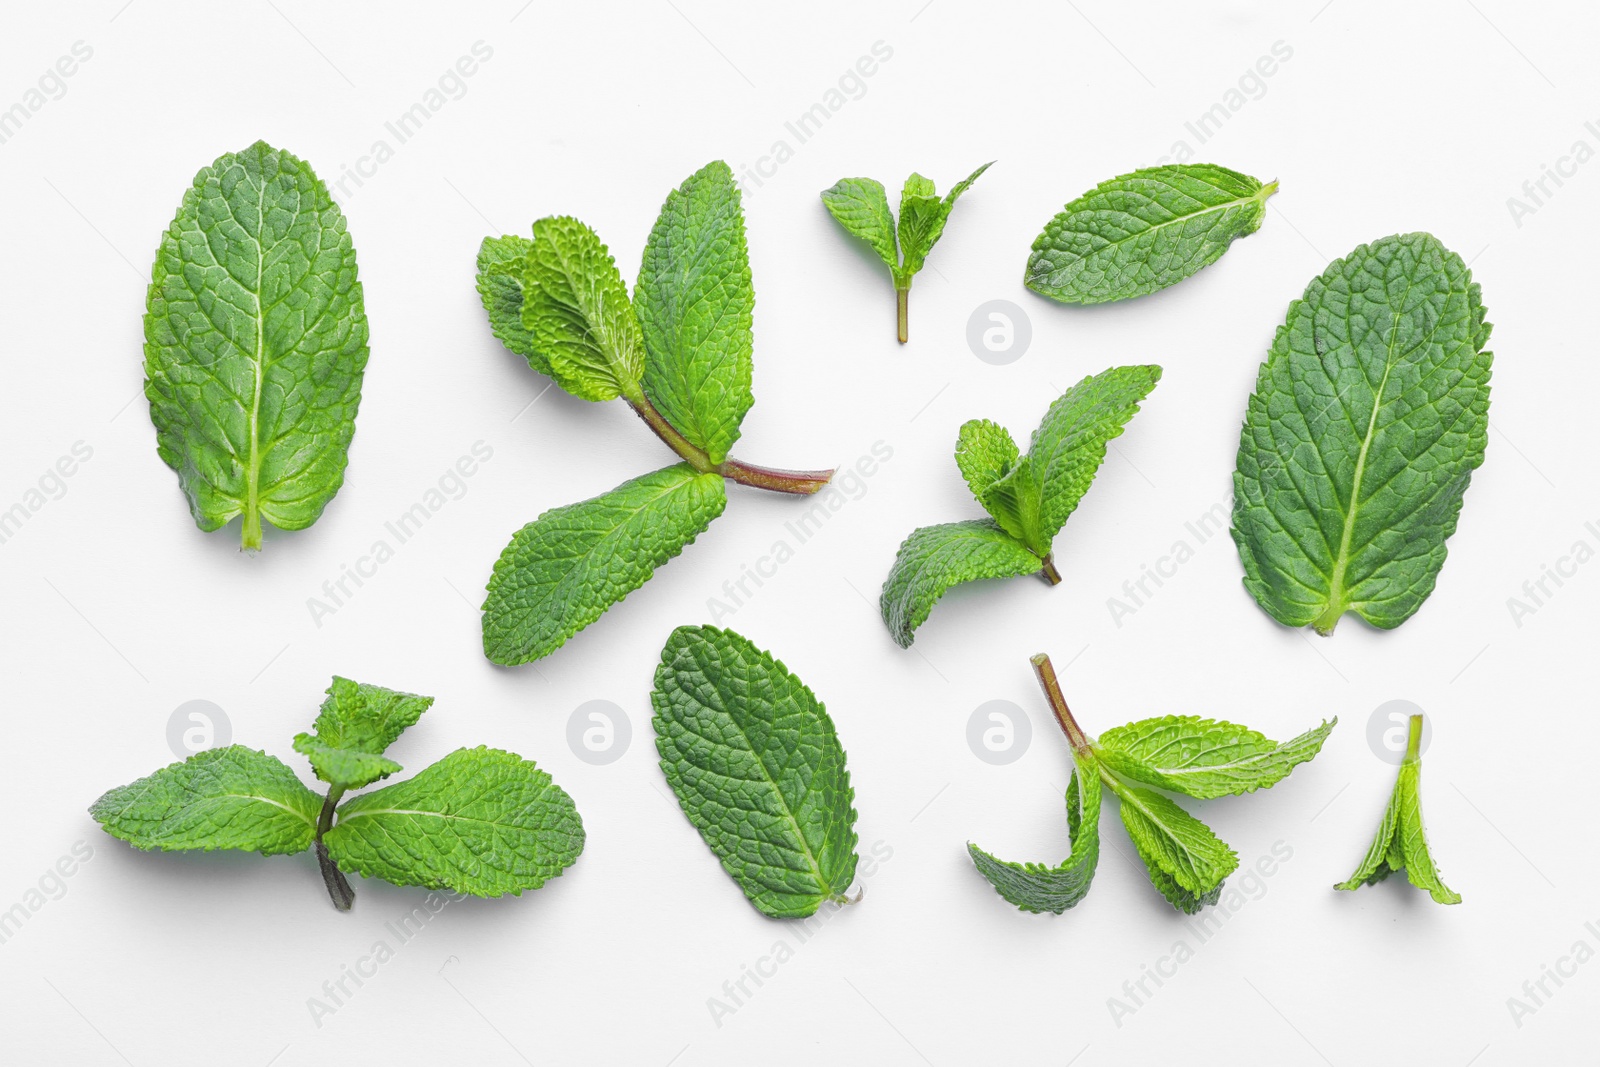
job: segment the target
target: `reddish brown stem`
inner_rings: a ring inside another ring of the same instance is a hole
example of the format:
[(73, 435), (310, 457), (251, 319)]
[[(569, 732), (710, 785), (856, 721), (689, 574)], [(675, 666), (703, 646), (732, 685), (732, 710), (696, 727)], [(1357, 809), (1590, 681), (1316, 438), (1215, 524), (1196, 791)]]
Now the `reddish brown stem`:
[(764, 467), (730, 458), (714, 465), (706, 453), (689, 441), (642, 395), (627, 399), (633, 409), (661, 440), (696, 470), (719, 474), (734, 482), (768, 490), (798, 495), (814, 494), (827, 485), (833, 474), (833, 470), (794, 471)]
[(1040, 653), (1030, 658), (1036, 675), (1058, 722), (1076, 755), (1088, 755), (1091, 750), (1091, 743), (1076, 722), (1066, 702), (1053, 666), (1047, 654)]

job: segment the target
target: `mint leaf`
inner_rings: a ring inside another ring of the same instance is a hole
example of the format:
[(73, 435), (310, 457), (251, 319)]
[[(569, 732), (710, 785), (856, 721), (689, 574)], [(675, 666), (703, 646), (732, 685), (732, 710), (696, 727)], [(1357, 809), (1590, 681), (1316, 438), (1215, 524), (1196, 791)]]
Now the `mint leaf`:
[(300, 852), (311, 846), (321, 802), (282, 761), (259, 751), (236, 745), (201, 752), (132, 783), (107, 791), (89, 810), (107, 833), (141, 849), (180, 850), (237, 849), (272, 854)]
[(1205, 825), (1162, 794), (1137, 786), (1115, 783), (1111, 786), (1120, 799), (1120, 816), (1146, 866), (1153, 884), (1179, 909), (1192, 915), (1204, 904), (1214, 903), (1224, 880), (1239, 866), (1236, 854)]
[(1067, 205), (1047, 225), (1033, 245), (1024, 280), (1028, 288), (1051, 299), (1067, 304), (1095, 304), (1147, 295), (1183, 280), (1221, 257), (1233, 241), (1257, 231), (1264, 219), (1266, 199), (1278, 190), (1277, 182), (1264, 183), (1243, 174), (1212, 164), (1186, 164), (1141, 169), (1104, 182)]
[(849, 233), (868, 242), (889, 269), (897, 293), (898, 339), (903, 345), (908, 339), (908, 296), (912, 281), (941, 235), (955, 202), (993, 162), (984, 164), (954, 186), (946, 197), (939, 198), (933, 181), (913, 171), (902, 188), (898, 224), (891, 215), (884, 186), (876, 180), (865, 178), (844, 178), (821, 194), (825, 206)]
[(894, 639), (903, 649), (914, 641), (914, 631), (926, 620), (935, 603), (954, 585), (979, 579), (1006, 578), (1041, 572), (1042, 560), (991, 520), (971, 520), (916, 529), (901, 545), (880, 596), (880, 612)]
[(1315, 757), (1338, 719), (1326, 722), (1281, 745), (1250, 729), (1232, 723), (1186, 715), (1171, 715), (1139, 721), (1104, 732), (1095, 745), (1104, 764), (1125, 777), (1200, 799), (1242, 794), (1269, 787), (1288, 776), (1294, 767)]
[(1101, 808), (1101, 782), (1098, 769), (1091, 759), (1086, 766), (1076, 766), (1069, 781), (1066, 799), (1071, 855), (1060, 864), (1052, 867), (1039, 864), (1001, 861), (969, 842), (969, 853), (975, 865), (1000, 896), (1023, 911), (1060, 914), (1079, 903), (1087, 894), (1096, 870), (1099, 852), (1098, 822)]
[(492, 332), (508, 349), (525, 358), (533, 369), (549, 376), (551, 370), (548, 362), (538, 348), (533, 333), (523, 325), (522, 312), (525, 301), (524, 274), (527, 256), (533, 243), (529, 238), (513, 235), (483, 238), (477, 258), (477, 289), (490, 322)]
[(403, 769), (399, 764), (382, 756), (385, 750), (433, 704), (432, 698), (359, 683), (335, 675), (315, 724), (315, 734), (300, 733), (294, 740), (294, 749), (308, 757), (319, 780), (348, 789), (360, 788)]
[(324, 837), (330, 855), (343, 870), (406, 885), (449, 890), (481, 897), (495, 897), (537, 888), (575, 862), (585, 843), (584, 828), (570, 796), (533, 763), (511, 753), (482, 746), (453, 752), (410, 779), (352, 798), (338, 808), (338, 822)]
[(824, 901), (843, 902), (857, 870), (855, 810), (844, 752), (826, 710), (809, 689), (773, 657), (733, 631), (687, 626), (676, 629), (664, 646), (651, 697), (662, 769), (687, 817), (757, 909), (774, 918), (811, 916)]
[[(988, 420), (971, 420), (960, 427), (955, 456), (958, 468), (977, 501), (985, 506), (986, 495), (993, 484), (1008, 474), (1019, 460), (1019, 449), (1009, 432), (1003, 427)], [(1021, 537), (1020, 530), (1007, 530), (1015, 536)], [(997, 515), (995, 520), (1007, 524)]]
[(1396, 784), (1378, 830), (1364, 859), (1349, 879), (1335, 886), (1339, 890), (1355, 890), (1364, 885), (1376, 884), (1402, 869), (1412, 885), (1427, 892), (1437, 904), (1458, 904), (1462, 898), (1442, 882), (1429, 850), (1424, 830), (1420, 794), (1420, 742), (1423, 716), (1415, 715), (1410, 719), (1407, 750), (1398, 774)]
[(643, 385), (651, 403), (684, 438), (705, 452), (710, 464), (720, 464), (739, 435), (740, 422), (751, 405), (753, 295), (740, 196), (729, 167), (719, 160), (702, 168), (669, 194), (647, 242), (635, 294), (636, 308), (648, 354)]
[(496, 563), (483, 608), (484, 655), (502, 665), (524, 664), (548, 655), (647, 580), (656, 568), (677, 555), (724, 510), (727, 495), (721, 476), (697, 472), (687, 464), (678, 464), (626, 482), (600, 497), (547, 511), (515, 534)]
[(225, 154), (197, 174), (156, 254), (145, 314), (145, 387), (161, 459), (177, 473), (197, 526), (211, 532), (242, 515), (242, 547), (260, 549), (262, 520), (288, 531), (312, 526), (342, 484), (368, 353), (368, 328), (354, 250), (343, 215), (307, 162), (259, 141), (241, 152)]
[(586, 401), (605, 401), (621, 395), (639, 399), (644, 359), (644, 341), (624, 284), (609, 251), (592, 229), (572, 217), (544, 218), (534, 223), (532, 244), (522, 260), (524, 297), (521, 313), (523, 326), (548, 365), (550, 374), (564, 390)]
[(1309, 625), (1327, 635), (1348, 610), (1383, 630), (1398, 627), (1419, 609), (1434, 587), (1474, 469), (1484, 461), (1492, 354), (1484, 350), (1490, 331), (1478, 286), (1460, 258), (1427, 233), (1384, 237), (1331, 264), (1288, 309), (1250, 399), (1238, 451), (1232, 531), (1245, 571), (1244, 584), (1265, 611), (1286, 626)]

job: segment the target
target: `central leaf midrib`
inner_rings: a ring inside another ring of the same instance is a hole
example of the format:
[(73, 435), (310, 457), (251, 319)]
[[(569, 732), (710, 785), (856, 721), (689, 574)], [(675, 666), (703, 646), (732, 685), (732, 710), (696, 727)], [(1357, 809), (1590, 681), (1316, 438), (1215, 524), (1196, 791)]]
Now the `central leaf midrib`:
[(261, 456), (259, 429), (261, 394), (264, 386), (265, 352), (264, 314), (262, 296), (265, 252), (263, 231), (264, 217), (265, 178), (256, 186), (258, 213), (255, 241), (257, 248), (257, 270), (251, 295), (255, 303), (255, 327), (256, 335), (253, 359), (254, 384), (249, 422), (249, 453), (245, 523), (246, 528), (250, 527), (252, 517), (258, 515), (260, 510), (259, 487)]
[[(1238, 197), (1218, 204), (1204, 205), (1198, 209), (1154, 224), (1148, 224), (1146, 228), (1114, 240), (1105, 238), (1099, 233), (1092, 234), (1106, 241), (1104, 245), (1078, 258), (1076, 262), (1081, 264), (1110, 250), (1115, 250), (1129, 242), (1141, 239), (1176, 224), (1184, 223), (1209, 213), (1225, 211), (1230, 208), (1254, 202), (1265, 203), (1260, 191), (1269, 187), (1263, 184), (1262, 189), (1248, 196)], [(1138, 218), (1132, 212), (1124, 209), (1102, 209), (1133, 217)], [(1045, 273), (1046, 277), (1072, 265), (1068, 264)], [(1075, 230), (1074, 233), (1091, 233), (1092, 231)]]

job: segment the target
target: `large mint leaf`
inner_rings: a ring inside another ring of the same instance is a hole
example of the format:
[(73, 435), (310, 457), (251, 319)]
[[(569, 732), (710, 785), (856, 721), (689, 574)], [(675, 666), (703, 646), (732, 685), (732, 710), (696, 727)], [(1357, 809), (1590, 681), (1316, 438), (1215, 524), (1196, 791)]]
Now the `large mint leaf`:
[(505, 751), (480, 747), (457, 750), (411, 778), (347, 800), (338, 810), (338, 821), (323, 838), (331, 857), (341, 869), (398, 884), (450, 890), (486, 898), (536, 889), (571, 865), (583, 850), (586, 835), (571, 797), (531, 761)]
[(926, 620), (935, 603), (952, 586), (973, 580), (1012, 577), (1040, 572), (1043, 560), (991, 520), (971, 520), (916, 529), (901, 545), (880, 596), (880, 612), (896, 643), (905, 649), (913, 642), (915, 630)]
[(647, 353), (643, 386), (650, 401), (684, 438), (706, 452), (711, 464), (720, 463), (739, 434), (740, 423), (751, 405), (753, 292), (739, 191), (728, 165), (718, 160), (697, 171), (669, 195), (652, 230), (643, 257), (634, 299)]
[(161, 242), (152, 271), (145, 320), (145, 386), (162, 460), (176, 471), (198, 527), (209, 532), (242, 515), (242, 544), (259, 549), (263, 519), (284, 530), (300, 530), (313, 524), (342, 484), (368, 353), (368, 328), (354, 250), (343, 215), (307, 162), (259, 142), (241, 152), (226, 154), (198, 173)]
[(1035, 863), (1020, 863), (1000, 860), (969, 842), (969, 854), (975, 865), (1000, 896), (1023, 911), (1061, 913), (1077, 904), (1086, 896), (1096, 871), (1100, 845), (1098, 829), (1102, 790), (1098, 769), (1089, 763), (1075, 766), (1066, 795), (1071, 853), (1065, 861), (1053, 867)]
[(477, 290), (489, 319), (492, 333), (510, 350), (524, 357), (533, 369), (543, 374), (550, 374), (550, 365), (536, 345), (533, 333), (523, 324), (522, 311), (525, 300), (524, 275), (527, 257), (533, 242), (528, 238), (515, 235), (483, 238), (477, 258)]
[(1206, 826), (1165, 796), (1138, 786), (1114, 784), (1122, 820), (1145, 865), (1153, 885), (1178, 909), (1192, 915), (1218, 899), (1223, 881), (1238, 867), (1237, 855)]
[(361, 788), (402, 769), (399, 764), (382, 756), (386, 749), (433, 704), (433, 698), (361, 683), (335, 676), (315, 722), (315, 734), (301, 733), (294, 740), (294, 749), (308, 757), (319, 780), (348, 789)]
[(639, 398), (644, 359), (644, 342), (625, 285), (607, 248), (590, 227), (571, 217), (551, 217), (534, 222), (532, 244), (523, 259), (524, 302), (521, 309), (522, 324), (545, 359), (556, 382), (569, 393), (589, 401), (604, 401), (620, 396)]
[(851, 234), (867, 242), (892, 273), (899, 268), (899, 255), (896, 242), (895, 221), (889, 206), (885, 189), (881, 182), (868, 178), (845, 178), (821, 193), (821, 197), (830, 214)]
[(1291, 304), (1258, 377), (1242, 431), (1234, 483), (1233, 533), (1245, 571), (1245, 585), (1265, 611), (1287, 626), (1311, 625), (1326, 635), (1350, 609), (1380, 629), (1396, 628), (1418, 610), (1435, 586), (1472, 472), (1483, 461), (1487, 435), (1491, 354), (1484, 350), (1489, 334), (1479, 289), (1461, 259), (1429, 234), (1415, 233), (1379, 239), (1334, 262)]
[(1185, 279), (1219, 258), (1233, 241), (1256, 231), (1264, 219), (1266, 201), (1279, 187), (1210, 163), (1149, 167), (1106, 181), (1070, 203), (1050, 221), (1034, 243), (1025, 274), (1025, 285), (1044, 296), (1068, 304), (1094, 304), (1146, 295)]
[(1338, 719), (1324, 723), (1281, 745), (1255, 731), (1236, 724), (1194, 716), (1172, 715), (1138, 721), (1103, 732), (1095, 744), (1102, 762), (1125, 777), (1200, 799), (1242, 794), (1270, 787), (1289, 775), (1294, 767), (1315, 757)]
[(774, 918), (811, 916), (824, 901), (843, 901), (857, 870), (855, 810), (844, 752), (826, 710), (809, 689), (774, 658), (734, 632), (708, 627), (680, 627), (670, 636), (661, 656), (651, 697), (662, 768), (687, 817), (757, 909)]
[(106, 792), (89, 810), (106, 832), (141, 849), (184, 850), (237, 849), (272, 854), (302, 852), (312, 844), (321, 802), (283, 762), (262, 752), (237, 745), (201, 752), (136, 781)]
[(494, 662), (506, 665), (525, 663), (548, 655), (649, 578), (656, 568), (678, 554), (721, 513), (727, 500), (723, 477), (678, 464), (625, 483), (591, 500), (553, 509), (515, 533), (495, 565), (483, 611), (484, 654)]

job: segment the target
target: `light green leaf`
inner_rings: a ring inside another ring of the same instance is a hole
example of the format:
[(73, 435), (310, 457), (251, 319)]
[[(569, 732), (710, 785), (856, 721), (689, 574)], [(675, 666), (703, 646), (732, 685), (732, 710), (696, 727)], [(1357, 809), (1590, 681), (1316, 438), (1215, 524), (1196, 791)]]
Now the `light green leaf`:
[(1003, 511), (1018, 516), (1024, 543), (1041, 557), (1050, 553), (1053, 539), (1091, 485), (1111, 440), (1118, 437), (1162, 375), (1160, 366), (1115, 367), (1081, 380), (1053, 403), (1031, 439), (1028, 454), (1004, 477), (995, 482), (981, 499), (993, 515)]
[(1427, 892), (1437, 904), (1458, 904), (1462, 898), (1442, 882), (1430, 853), (1424, 830), (1420, 794), (1421, 759), (1417, 754), (1417, 739), (1421, 736), (1419, 718), (1406, 757), (1402, 762), (1394, 789), (1377, 832), (1364, 859), (1349, 879), (1334, 886), (1340, 890), (1355, 890), (1364, 885), (1376, 884), (1402, 869), (1413, 886)]
[(591, 228), (571, 217), (551, 217), (534, 222), (532, 246), (524, 258), (525, 301), (521, 310), (523, 325), (548, 364), (551, 375), (564, 390), (582, 399), (599, 402), (620, 396), (639, 398), (644, 359), (644, 342), (625, 285), (607, 248)]
[(1101, 808), (1101, 784), (1098, 770), (1092, 765), (1077, 764), (1070, 779), (1066, 797), (1071, 855), (1059, 865), (1051, 867), (1035, 863), (1019, 863), (999, 860), (969, 842), (969, 854), (977, 868), (1001, 897), (1024, 911), (1060, 914), (1079, 903), (1087, 894), (1096, 870), (1099, 852), (1098, 822)]
[(1433, 590), (1473, 472), (1485, 458), (1492, 354), (1484, 350), (1490, 331), (1478, 287), (1462, 260), (1428, 233), (1384, 237), (1331, 264), (1291, 306), (1258, 376), (1241, 435), (1234, 485), (1233, 534), (1246, 573), (1244, 584), (1264, 610), (1281, 623), (1331, 633), (1343, 613), (1353, 610), (1377, 628), (1396, 628), (1417, 611)]
[(241, 152), (225, 154), (197, 174), (158, 250), (149, 287), (145, 320), (145, 388), (162, 460), (177, 472), (197, 526), (210, 532), (241, 515), (243, 547), (260, 548), (262, 519), (286, 531), (310, 527), (342, 485), (368, 354), (368, 328), (354, 250), (343, 215), (307, 162), (259, 142)]
[(1264, 184), (1244, 174), (1208, 163), (1146, 168), (1106, 181), (1072, 202), (1050, 221), (1033, 245), (1024, 280), (1028, 288), (1051, 299), (1070, 304), (1095, 304), (1146, 295), (1183, 280), (1221, 257), (1233, 241), (1256, 231), (1264, 220), (1266, 200), (1278, 189), (1277, 182)]
[(315, 724), (315, 734), (301, 733), (294, 740), (294, 749), (308, 757), (319, 780), (348, 789), (361, 788), (402, 769), (399, 764), (382, 756), (386, 749), (433, 704), (433, 698), (360, 683), (335, 675)]
[(1102, 733), (1095, 746), (1104, 764), (1125, 777), (1201, 799), (1243, 794), (1271, 786), (1289, 775), (1294, 767), (1315, 757), (1337, 720), (1326, 722), (1281, 745), (1250, 729), (1231, 723), (1193, 716), (1171, 715), (1137, 721)]
[(456, 751), (407, 780), (349, 799), (338, 810), (338, 821), (324, 837), (330, 855), (341, 869), (398, 884), (450, 890), (481, 897), (495, 897), (537, 888), (569, 867), (583, 850), (586, 835), (571, 797), (535, 764), (512, 753), (481, 747)]
[(753, 401), (751, 388), (753, 293), (739, 190), (727, 165), (717, 160), (694, 174), (668, 196), (646, 245), (634, 296), (647, 354), (643, 389), (652, 403), (681, 435), (706, 452), (712, 464), (720, 463), (738, 436), (740, 424)]
[(492, 333), (511, 351), (524, 357), (533, 369), (542, 374), (551, 374), (550, 365), (536, 345), (533, 333), (523, 325), (522, 311), (525, 300), (524, 274), (527, 256), (534, 243), (528, 238), (515, 235), (483, 238), (477, 258), (477, 289), (489, 319)]
[(914, 641), (914, 631), (925, 621), (938, 599), (952, 586), (977, 579), (1004, 578), (1040, 572), (1042, 560), (991, 520), (971, 520), (916, 529), (901, 545), (880, 596), (880, 610), (893, 638), (904, 649)]
[[(984, 503), (986, 495), (993, 484), (1008, 474), (1019, 458), (1018, 446), (1005, 428), (988, 420), (970, 420), (960, 428), (955, 455), (956, 461), (964, 479), (980, 504)], [(996, 515), (996, 519), (1004, 528), (1008, 525), (1004, 517)], [(1020, 538), (1021, 530), (1008, 528), (1008, 532)]]
[(1113, 788), (1120, 800), (1120, 816), (1156, 888), (1179, 910), (1192, 914), (1217, 901), (1223, 881), (1238, 867), (1237, 855), (1206, 826), (1165, 796), (1141, 787), (1113, 782)]
[(811, 916), (824, 901), (844, 901), (857, 867), (854, 799), (844, 752), (826, 710), (807, 687), (774, 658), (734, 632), (708, 627), (680, 627), (670, 636), (663, 651), (651, 696), (662, 768), (687, 817), (757, 909), (774, 918)]
[(896, 281), (900, 288), (910, 287), (912, 277), (924, 266), (926, 258), (942, 235), (955, 202), (993, 162), (981, 166), (965, 179), (957, 183), (943, 200), (937, 196), (933, 182), (913, 172), (903, 187), (899, 221), (899, 236), (903, 262)]
[(106, 832), (141, 849), (182, 850), (236, 849), (271, 854), (302, 852), (312, 844), (321, 802), (283, 762), (262, 752), (237, 745), (201, 752), (136, 781), (106, 792), (89, 810)]
[(878, 181), (868, 178), (846, 178), (839, 181), (820, 195), (829, 212), (851, 234), (866, 241), (879, 256), (891, 272), (898, 271), (899, 257), (896, 245), (895, 222), (888, 203), (884, 186)]
[(484, 654), (494, 662), (511, 666), (546, 656), (649, 578), (656, 568), (677, 555), (722, 512), (727, 498), (722, 476), (678, 464), (621, 484), (610, 492), (584, 502), (553, 509), (518, 531), (497, 560), (483, 608)]

